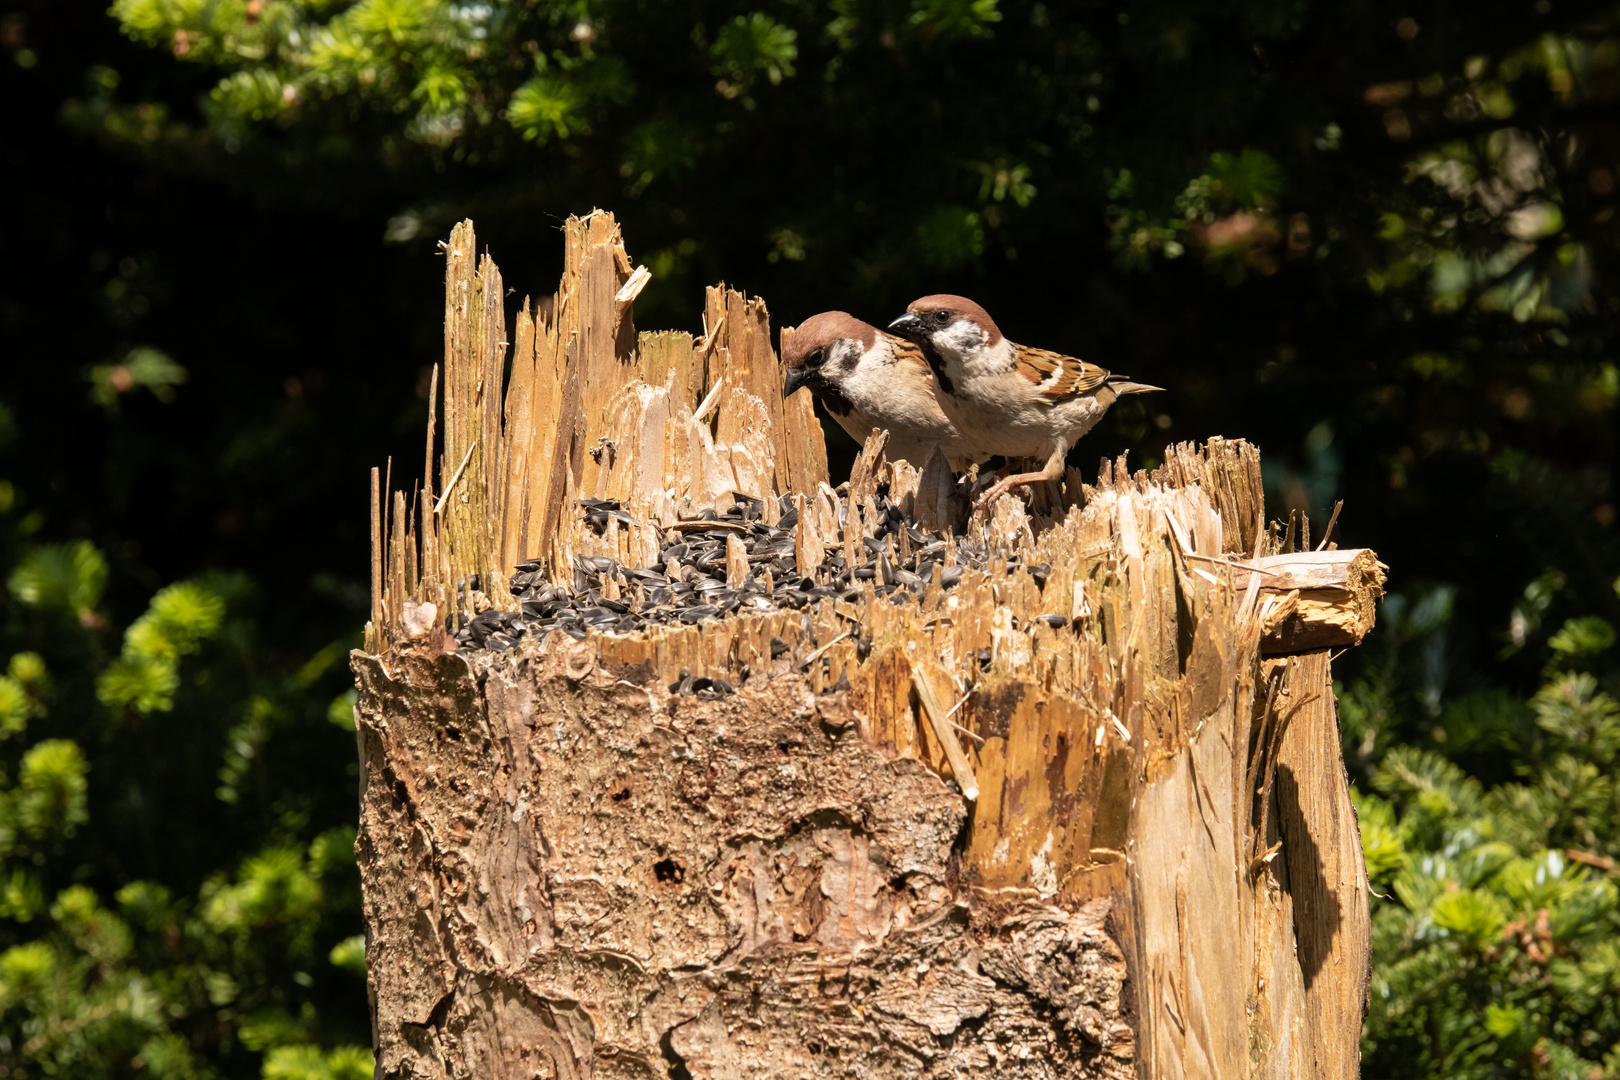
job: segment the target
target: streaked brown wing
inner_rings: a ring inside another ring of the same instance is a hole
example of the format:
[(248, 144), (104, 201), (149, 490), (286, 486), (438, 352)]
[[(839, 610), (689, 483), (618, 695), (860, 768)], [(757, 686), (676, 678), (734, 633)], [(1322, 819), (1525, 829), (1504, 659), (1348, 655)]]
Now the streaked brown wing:
[(1076, 358), (1046, 350), (1017, 346), (1017, 370), (1022, 377), (1034, 385), (1048, 384), (1041, 389), (1040, 394), (1043, 399), (1054, 404), (1093, 392), (1107, 380), (1109, 372), (1096, 365), (1089, 364)]
[(895, 361), (902, 364), (913, 364), (926, 371), (930, 370), (927, 360), (921, 348), (911, 341), (886, 334), (890, 340)]

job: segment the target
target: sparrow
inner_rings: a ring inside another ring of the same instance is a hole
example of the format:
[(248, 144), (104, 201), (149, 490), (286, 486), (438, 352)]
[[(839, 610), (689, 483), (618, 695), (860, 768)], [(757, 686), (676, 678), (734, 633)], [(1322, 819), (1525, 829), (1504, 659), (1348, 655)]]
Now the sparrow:
[(1059, 353), (1018, 345), (1006, 339), (984, 308), (968, 298), (940, 293), (918, 299), (888, 329), (920, 346), (935, 378), (943, 411), (974, 452), (1045, 462), (1041, 471), (1008, 474), (981, 497), (977, 506), (983, 508), (1015, 487), (1060, 478), (1068, 449), (1097, 423), (1110, 406), (1122, 395), (1156, 391), (1162, 388), (1129, 381), (1098, 366)]
[(921, 469), (937, 443), (954, 472), (963, 472), (971, 461), (983, 461), (991, 455), (971, 449), (945, 415), (932, 372), (920, 346), (889, 334), (842, 311), (829, 311), (808, 318), (794, 331), (782, 353), (787, 371), (783, 393), (787, 397), (803, 386), (822, 402), (840, 425), (860, 443), (877, 427), (890, 432), (884, 453), (891, 459), (903, 458)]

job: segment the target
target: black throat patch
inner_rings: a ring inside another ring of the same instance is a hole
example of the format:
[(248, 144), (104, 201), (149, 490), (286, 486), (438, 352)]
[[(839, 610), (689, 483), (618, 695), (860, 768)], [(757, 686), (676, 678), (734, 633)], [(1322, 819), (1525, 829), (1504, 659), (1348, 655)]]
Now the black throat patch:
[(922, 354), (931, 369), (940, 388), (945, 394), (954, 396), (954, 390), (952, 381), (946, 371), (946, 366), (942, 357), (929, 340), (925, 338), (917, 343)]
[(853, 405), (837, 386), (825, 378), (819, 369), (804, 378), (804, 384), (812, 393), (833, 415), (841, 417), (846, 416), (853, 410)]

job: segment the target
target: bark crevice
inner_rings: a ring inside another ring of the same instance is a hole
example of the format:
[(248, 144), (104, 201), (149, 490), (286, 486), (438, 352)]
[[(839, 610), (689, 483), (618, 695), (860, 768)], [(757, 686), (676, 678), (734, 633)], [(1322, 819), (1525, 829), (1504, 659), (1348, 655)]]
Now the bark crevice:
[[(797, 674), (757, 675), (720, 702), (671, 697), (662, 685), (630, 686), (605, 666), (574, 680), (562, 655), (463, 663), (404, 651), (389, 662), (359, 656), (367, 777), (362, 855), (375, 954), (437, 962), (373, 966), (380, 1013), (403, 1021), (378, 1028), (384, 1076), (507, 1076), (506, 1069), (581, 1052), (595, 1075), (741, 1075), (803, 1056), (837, 1072), (926, 1077), (1038, 1056), (1055, 1075), (1129, 1076), (1131, 1034), (1120, 1021), (1125, 956), (1104, 925), (1113, 904), (1105, 898), (1070, 905), (1011, 897), (974, 909), (951, 883), (969, 828), (964, 799), (923, 762), (887, 755), (839, 717), (849, 707), (844, 693), (814, 694)], [(505, 1047), (472, 1069), (472, 1039)]]

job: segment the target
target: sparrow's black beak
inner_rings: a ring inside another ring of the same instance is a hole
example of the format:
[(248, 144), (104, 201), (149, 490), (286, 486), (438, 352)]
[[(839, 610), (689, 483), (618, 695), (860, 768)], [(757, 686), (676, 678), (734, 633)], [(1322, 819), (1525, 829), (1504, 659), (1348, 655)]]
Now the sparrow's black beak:
[(907, 312), (892, 322), (889, 327), (890, 331), (902, 337), (912, 340), (918, 340), (923, 336), (925, 328), (921, 319), (911, 312)]
[(788, 369), (784, 384), (784, 398), (791, 396), (808, 381), (805, 366)]

